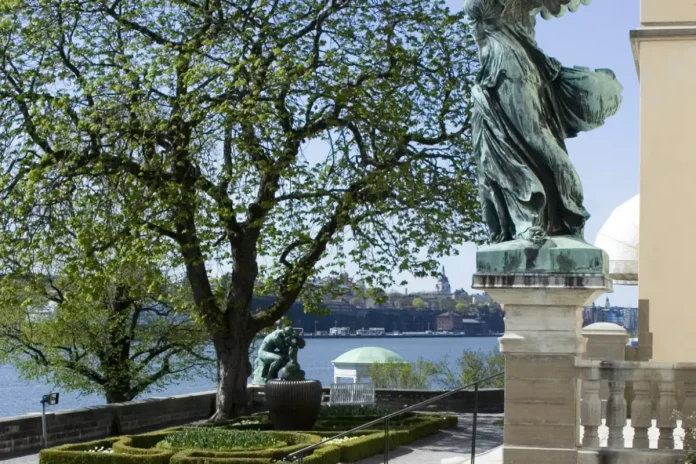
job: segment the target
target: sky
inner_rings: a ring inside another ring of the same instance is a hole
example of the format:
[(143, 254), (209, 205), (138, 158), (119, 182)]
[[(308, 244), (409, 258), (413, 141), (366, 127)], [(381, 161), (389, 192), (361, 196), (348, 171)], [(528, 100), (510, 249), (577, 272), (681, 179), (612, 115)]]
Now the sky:
[[(639, 85), (629, 39), (629, 30), (639, 28), (639, 2), (635, 0), (596, 0), (576, 11), (548, 21), (539, 18), (537, 25), (537, 41), (546, 54), (556, 58), (566, 66), (585, 66), (593, 69), (606, 68), (612, 69), (624, 87), (622, 108), (600, 128), (590, 132), (582, 133), (576, 138), (568, 140), (567, 145), (572, 160), (582, 180), (585, 196), (585, 206), (592, 216), (586, 225), (585, 240), (593, 244), (598, 231), (614, 209), (637, 194), (639, 190)], [(444, 258), (442, 262), (453, 289), (463, 288), (469, 292), (475, 267), (476, 245), (464, 244), (459, 249), (459, 256)], [(612, 305), (637, 306), (637, 286), (617, 286), (610, 297)], [(404, 274), (403, 278), (409, 281), (408, 292), (427, 291), (435, 288), (436, 279), (416, 279)], [(463, 0), (446, 0), (451, 9), (459, 11), (463, 4)]]

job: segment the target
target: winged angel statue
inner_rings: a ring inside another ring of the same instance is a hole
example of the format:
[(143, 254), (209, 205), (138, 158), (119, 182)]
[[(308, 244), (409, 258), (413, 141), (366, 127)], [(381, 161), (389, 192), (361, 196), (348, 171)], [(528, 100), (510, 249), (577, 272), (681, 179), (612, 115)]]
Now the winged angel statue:
[(481, 71), (472, 94), (473, 106), (473, 142), (478, 161), (480, 192), (484, 218), (493, 243), (522, 239), (540, 244), (549, 236), (568, 235), (583, 238), (584, 227), (589, 215), (584, 207), (581, 183), (568, 155), (564, 140), (601, 126), (606, 119), (616, 113), (621, 103), (622, 87), (611, 70), (563, 67), (556, 59), (546, 56), (536, 43), (535, 36), (536, 17), (539, 13), (546, 19), (562, 16), (566, 11), (576, 11), (581, 4), (587, 4), (592, 0), (465, 0), (465, 11), (472, 23), (474, 37), (479, 47)]

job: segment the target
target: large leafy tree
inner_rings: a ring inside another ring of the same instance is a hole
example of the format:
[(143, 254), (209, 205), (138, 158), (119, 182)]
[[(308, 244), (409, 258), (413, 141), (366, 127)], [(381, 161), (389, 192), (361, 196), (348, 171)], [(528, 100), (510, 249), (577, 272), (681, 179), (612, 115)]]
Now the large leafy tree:
[[(449, 12), (440, 0), (5, 0), (0, 6), (0, 112), (5, 188), (8, 193), (22, 185), (21, 215), (46, 202), (66, 185), (75, 191), (94, 189), (117, 205), (119, 225), (93, 239), (106, 246), (126, 236), (160, 240), (172, 265), (184, 268), (197, 311), (211, 336), (219, 362), (216, 421), (245, 410), (246, 384), (250, 369), (248, 349), (256, 333), (276, 323), (298, 297), (314, 301), (303, 289), (309, 278), (339, 269), (348, 260), (358, 264), (367, 284), (387, 288), (395, 272), (408, 271), (419, 277), (436, 272), (435, 259), (459, 243), (478, 238), (479, 223), (469, 148), (469, 94), (476, 57), (464, 18)], [(254, 288), (277, 295), (273, 305), (254, 313), (250, 310)], [(228, 273), (221, 285), (215, 285), (215, 272)], [(32, 228), (29, 219), (20, 227)]]
[[(48, 177), (33, 183), (21, 183), (6, 189), (0, 213), (0, 261), (4, 274), (0, 279), (0, 361), (14, 364), (25, 378), (44, 379), (68, 389), (103, 394), (108, 403), (131, 400), (149, 391), (194, 375), (209, 374), (213, 365), (212, 357), (206, 350), (210, 342), (205, 329), (196, 319), (188, 285), (183, 284), (166, 259), (169, 249), (134, 231), (129, 234), (121, 233), (130, 222), (119, 212), (118, 205), (123, 199), (124, 189), (116, 187), (108, 197), (99, 188), (82, 188), (74, 182), (66, 180), (51, 190), (52, 178)], [(36, 197), (33, 192), (34, 186), (50, 190), (50, 195)]]
[(78, 281), (63, 275), (4, 276), (2, 286), (3, 294), (0, 303), (0, 362), (14, 364), (25, 378), (46, 380), (69, 390), (102, 394), (108, 403), (130, 401), (143, 394), (193, 376), (211, 375), (214, 362), (207, 351), (208, 339), (205, 330), (181, 310), (181, 305), (167, 298), (165, 290), (153, 297), (141, 283), (145, 273), (125, 271), (106, 280), (94, 274)]

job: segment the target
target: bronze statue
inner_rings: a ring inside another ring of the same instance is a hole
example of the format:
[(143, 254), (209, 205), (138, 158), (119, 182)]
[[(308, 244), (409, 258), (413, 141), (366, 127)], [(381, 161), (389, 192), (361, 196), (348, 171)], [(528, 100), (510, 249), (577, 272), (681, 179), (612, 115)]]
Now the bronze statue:
[(304, 380), (304, 372), (300, 368), (297, 359), (297, 351), (305, 347), (306, 343), (304, 339), (293, 330), (290, 326), (283, 329), (279, 329), (266, 336), (259, 347), (252, 377), (253, 377), (252, 384), (264, 385), (269, 380), (277, 379), (282, 369), (282, 374), (280, 378), (284, 380)]
[(574, 11), (591, 0), (465, 0), (465, 11), (472, 24), (474, 37), (479, 47), (480, 72), (472, 94), (473, 109), (472, 130), (474, 150), (477, 156), (480, 193), (484, 220), (488, 226), (491, 242), (496, 243), (521, 239), (541, 244), (549, 236), (569, 235), (583, 239), (584, 226), (589, 216), (583, 205), (583, 194), (580, 180), (568, 156), (564, 140), (598, 127), (619, 109), (623, 89), (611, 71), (564, 67), (556, 60), (545, 55), (535, 41), (536, 14), (541, 13), (544, 18), (559, 17), (567, 11)]

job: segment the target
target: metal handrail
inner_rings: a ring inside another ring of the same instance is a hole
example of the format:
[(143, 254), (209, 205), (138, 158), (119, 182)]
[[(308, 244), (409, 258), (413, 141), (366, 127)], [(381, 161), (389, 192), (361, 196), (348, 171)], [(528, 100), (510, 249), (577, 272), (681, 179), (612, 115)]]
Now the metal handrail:
[(472, 447), (470, 463), (474, 464), (475, 460), (476, 434), (478, 410), (478, 400), (479, 384), (489, 381), (498, 377), (502, 376), (505, 372), (500, 372), (459, 388), (447, 392), (430, 399), (408, 407), (380, 418), (371, 421), (349, 430), (323, 440), (318, 443), (311, 445), (289, 454), (283, 461), (298, 459), (299, 464), (302, 464), (305, 454), (331, 441), (368, 428), (377, 424), (384, 422), (385, 434), (384, 464), (388, 464), (389, 454), (389, 420), (422, 407), (436, 402), (460, 392), (468, 390), (473, 387), (475, 392), (474, 413), (472, 431)]

